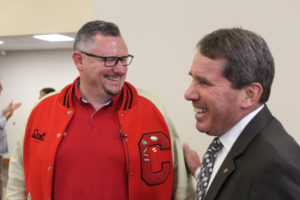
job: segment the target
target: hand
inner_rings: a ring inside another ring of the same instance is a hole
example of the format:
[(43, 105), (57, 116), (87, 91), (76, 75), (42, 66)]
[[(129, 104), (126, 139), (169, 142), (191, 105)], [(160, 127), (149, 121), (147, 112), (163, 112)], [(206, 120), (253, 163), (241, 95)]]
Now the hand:
[(14, 110), (12, 108), (13, 102), (12, 100), (7, 107), (2, 110), (3, 115), (5, 115), (9, 112), (12, 112)]
[(2, 111), (3, 114), (6, 118), (7, 121), (12, 115), (15, 109), (17, 109), (23, 104), (19, 103), (14, 104), (12, 100), (9, 105), (4, 109)]
[(11, 106), (13, 110), (17, 109), (23, 104), (19, 103), (14, 103), (16, 104), (12, 104), (12, 106)]
[(12, 109), (11, 108), (8, 112), (7, 111), (5, 115), (4, 115), (7, 121), (12, 115), (14, 110)]
[(190, 148), (188, 144), (186, 143), (184, 143), (183, 146), (183, 151), (185, 156), (185, 160), (188, 167), (188, 168), (193, 175), (195, 175), (195, 172), (197, 168), (201, 166), (201, 162), (199, 157), (196, 151)]

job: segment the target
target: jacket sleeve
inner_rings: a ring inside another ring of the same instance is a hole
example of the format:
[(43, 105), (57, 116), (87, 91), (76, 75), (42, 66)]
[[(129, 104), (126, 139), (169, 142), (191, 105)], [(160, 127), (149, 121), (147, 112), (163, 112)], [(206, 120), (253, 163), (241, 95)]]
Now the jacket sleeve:
[(280, 159), (271, 160), (264, 165), (261, 170), (257, 173), (256, 177), (256, 181), (253, 186), (250, 197), (249, 199), (254, 200), (263, 200), (267, 199), (278, 200), (286, 199), (293, 200), (299, 199), (300, 193), (300, 169), (299, 164), (295, 163), (292, 161), (285, 158), (278, 158)]
[(192, 175), (186, 167), (185, 162), (182, 143), (177, 133), (173, 124), (168, 116), (166, 111), (163, 105), (162, 104), (156, 97), (149, 93), (143, 90), (139, 89), (138, 90), (139, 95), (146, 97), (148, 99), (153, 102), (160, 111), (164, 117), (169, 129), (171, 139), (172, 147), (173, 158), (174, 174), (172, 200), (190, 200), (194, 198), (193, 176)]
[(184, 156), (182, 143), (172, 123), (166, 114), (163, 114), (166, 121), (168, 125), (172, 142), (173, 157), (174, 175), (173, 190), (172, 199), (177, 200), (190, 200), (194, 198), (193, 177), (192, 175), (186, 167)]
[(23, 158), (23, 145), (25, 132), (25, 128), (24, 131), (20, 134), (19, 135), (14, 151), (13, 151), (10, 159), (9, 170), (7, 187), (6, 191), (5, 200), (25, 200), (26, 198), (26, 194), (25, 179), (24, 175)]
[(3, 129), (4, 128), (6, 123), (6, 119), (1, 111), (0, 112), (0, 129)]

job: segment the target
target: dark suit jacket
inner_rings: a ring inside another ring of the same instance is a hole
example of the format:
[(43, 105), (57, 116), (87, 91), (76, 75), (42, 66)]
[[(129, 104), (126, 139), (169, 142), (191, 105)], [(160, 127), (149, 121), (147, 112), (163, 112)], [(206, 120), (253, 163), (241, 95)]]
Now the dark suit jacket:
[(216, 175), (206, 195), (205, 200), (293, 200), (300, 200), (300, 147), (291, 136), (287, 134), (280, 122), (272, 116), (266, 105), (250, 122), (243, 131), (232, 147)]

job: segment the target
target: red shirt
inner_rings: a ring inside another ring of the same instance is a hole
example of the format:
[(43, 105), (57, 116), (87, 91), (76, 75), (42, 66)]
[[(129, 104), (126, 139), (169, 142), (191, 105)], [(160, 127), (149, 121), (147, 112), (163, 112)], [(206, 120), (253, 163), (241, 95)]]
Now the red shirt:
[(122, 141), (120, 137), (120, 125), (118, 119), (118, 110), (121, 104), (120, 94), (113, 98), (112, 102), (97, 111), (96, 112), (89, 102), (84, 101), (77, 87), (75, 87), (75, 96), (72, 97), (75, 110), (75, 113), (60, 144), (56, 154), (54, 171), (53, 192), (53, 199), (56, 200), (113, 200), (113, 199), (124, 200), (128, 200), (128, 183), (126, 169), (126, 163), (125, 154)]

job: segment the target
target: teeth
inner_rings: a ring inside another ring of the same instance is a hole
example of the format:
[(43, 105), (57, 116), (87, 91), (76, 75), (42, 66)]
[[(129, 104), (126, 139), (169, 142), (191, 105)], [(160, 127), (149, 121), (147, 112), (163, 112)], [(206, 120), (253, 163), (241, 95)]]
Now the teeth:
[(206, 113), (208, 110), (207, 109), (195, 108), (194, 107), (194, 111), (197, 113)]
[(106, 77), (110, 80), (116, 81), (120, 80), (119, 76), (118, 78), (110, 77)]

